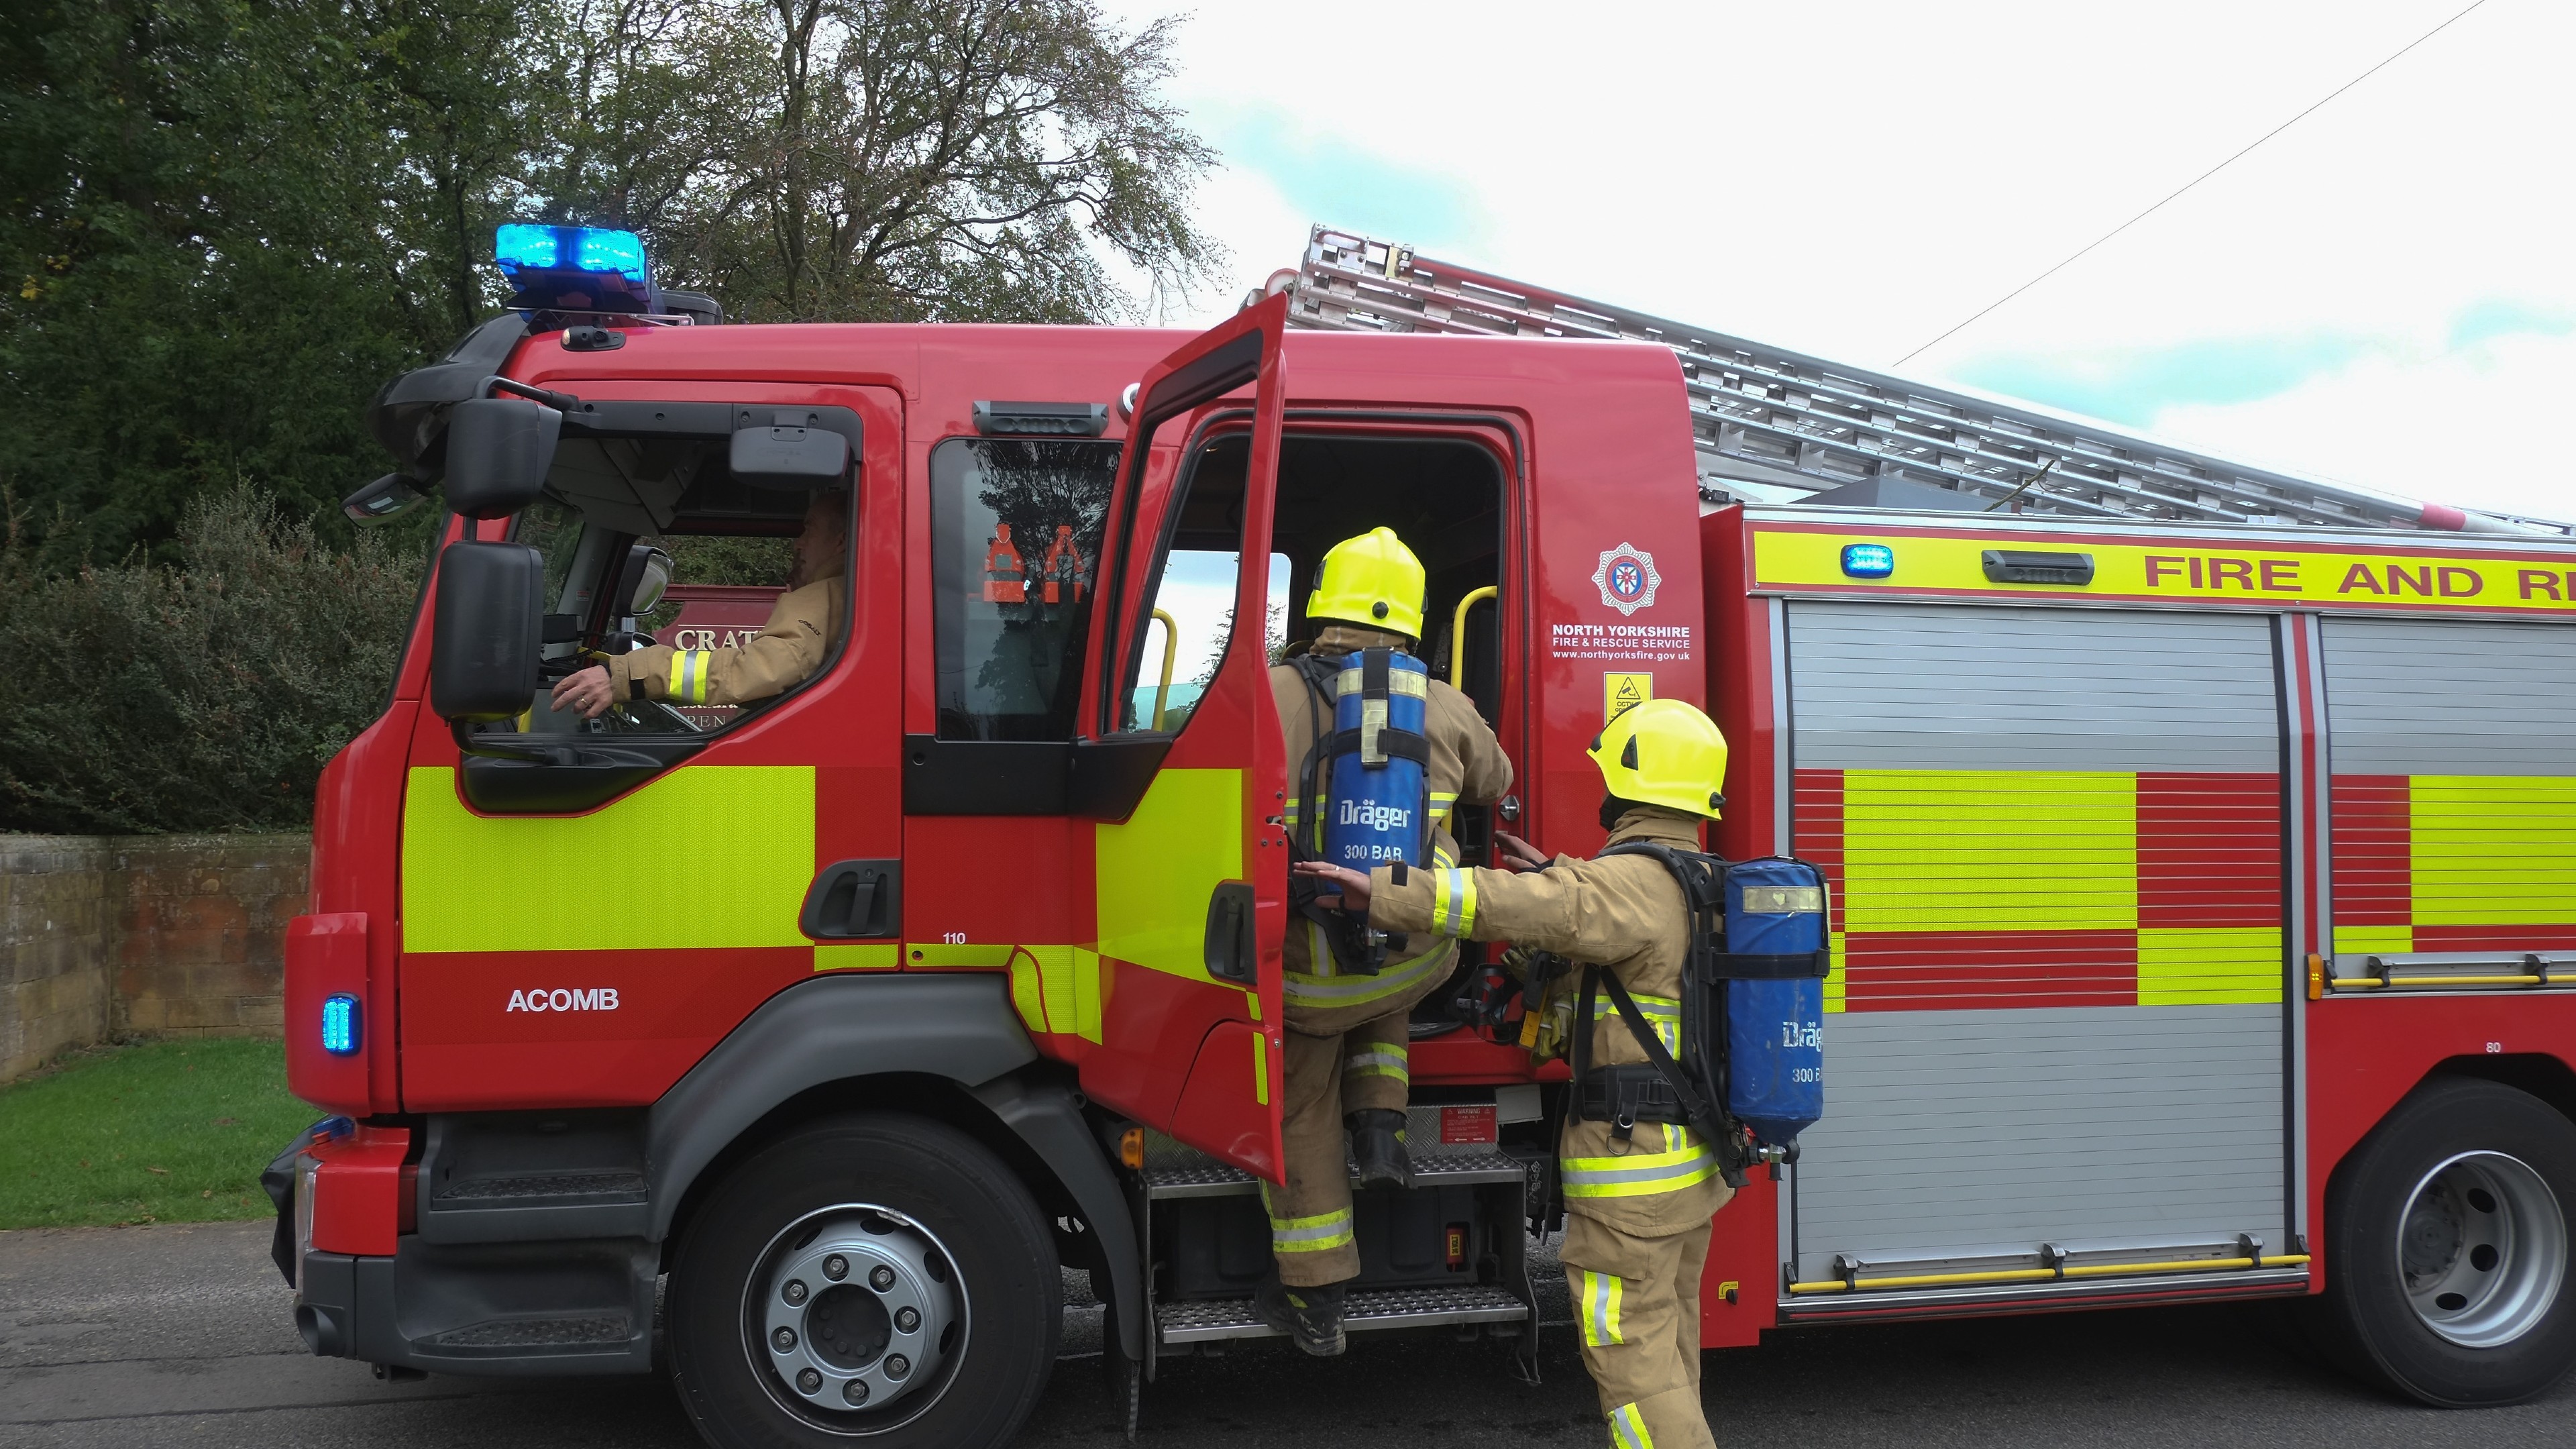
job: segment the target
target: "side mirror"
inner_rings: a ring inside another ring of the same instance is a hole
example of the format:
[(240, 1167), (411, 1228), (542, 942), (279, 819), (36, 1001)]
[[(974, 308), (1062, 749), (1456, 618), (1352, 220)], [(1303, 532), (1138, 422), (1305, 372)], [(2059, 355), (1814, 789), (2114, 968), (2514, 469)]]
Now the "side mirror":
[(411, 479), (399, 473), (389, 473), (348, 495), (341, 504), (345, 516), (360, 526), (372, 526), (402, 515), (423, 501), (425, 497)]
[(844, 434), (824, 428), (799, 426), (743, 427), (732, 434), (729, 458), (730, 471), (736, 480), (746, 485), (776, 490), (808, 490), (840, 482), (850, 465), (850, 445)]
[(450, 414), (445, 455), (444, 488), (451, 511), (473, 519), (503, 518), (538, 500), (554, 461), (563, 414), (552, 407), (519, 398), (481, 398), (455, 403)]
[(528, 710), (539, 685), (544, 562), (540, 551), (524, 544), (469, 541), (450, 544), (440, 555), (431, 654), (431, 702), (435, 713), (455, 724), (512, 719)]
[(633, 617), (645, 615), (657, 606), (667, 589), (674, 571), (674, 562), (669, 554), (649, 544), (637, 543), (630, 546), (613, 599), (619, 603), (623, 615)]

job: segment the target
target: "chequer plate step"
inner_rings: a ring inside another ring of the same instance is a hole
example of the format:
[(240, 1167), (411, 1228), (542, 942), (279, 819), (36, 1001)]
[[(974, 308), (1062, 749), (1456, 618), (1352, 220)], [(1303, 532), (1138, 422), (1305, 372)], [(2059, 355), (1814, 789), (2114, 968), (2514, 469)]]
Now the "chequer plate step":
[[(1522, 1162), (1497, 1151), (1416, 1156), (1412, 1163), (1416, 1187), (1467, 1186), (1497, 1183), (1521, 1183), (1527, 1179)], [(1210, 1161), (1202, 1163), (1145, 1169), (1143, 1175), (1150, 1195), (1154, 1200), (1256, 1193), (1259, 1181), (1244, 1170)]]
[[(1346, 1300), (1345, 1329), (1355, 1331), (1482, 1323), (1518, 1323), (1526, 1320), (1529, 1307), (1500, 1286), (1461, 1285), (1354, 1292)], [(1155, 1306), (1161, 1342), (1170, 1345), (1230, 1339), (1279, 1336), (1253, 1313), (1249, 1299), (1169, 1302)]]

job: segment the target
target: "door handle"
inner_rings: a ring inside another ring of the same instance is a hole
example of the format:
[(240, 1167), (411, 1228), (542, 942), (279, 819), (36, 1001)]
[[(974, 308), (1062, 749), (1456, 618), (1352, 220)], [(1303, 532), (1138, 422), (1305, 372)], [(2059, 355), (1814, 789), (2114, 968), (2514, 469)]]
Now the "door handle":
[(799, 928), (808, 938), (817, 940), (894, 938), (900, 934), (901, 862), (897, 859), (842, 861), (820, 871), (808, 891), (800, 915)]
[(1253, 932), (1254, 892), (1250, 883), (1229, 881), (1219, 884), (1212, 892), (1206, 925), (1204, 948), (1205, 965), (1210, 976), (1247, 985), (1255, 984), (1256, 947)]

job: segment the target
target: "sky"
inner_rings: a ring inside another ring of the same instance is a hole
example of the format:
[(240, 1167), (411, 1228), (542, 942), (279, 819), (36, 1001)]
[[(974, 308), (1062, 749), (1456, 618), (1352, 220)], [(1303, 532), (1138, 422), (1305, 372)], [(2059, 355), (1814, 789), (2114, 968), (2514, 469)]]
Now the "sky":
[(1996, 1), (1542, 5), (1395, 0), (1344, 11), (1209, 0), (1196, 8), (1115, 0), (1128, 26), (1183, 13), (1170, 95), (1226, 159), (1198, 190), (1200, 220), (1232, 253), (1219, 280), (1166, 320), (1212, 324), (1275, 269), (1296, 266), (1311, 222), (1359, 231), (1447, 261), (1852, 364), (2041, 403), (2236, 459), (2414, 498), (2576, 520), (2576, 464), (2546, 441), (2576, 395), (2576, 160), (2575, 7), (2562, 0), (2491, 0), (2136, 226), (1899, 368), (1898, 361), (2466, 8), (2469, 0), (2160, 0), (2156, 5)]

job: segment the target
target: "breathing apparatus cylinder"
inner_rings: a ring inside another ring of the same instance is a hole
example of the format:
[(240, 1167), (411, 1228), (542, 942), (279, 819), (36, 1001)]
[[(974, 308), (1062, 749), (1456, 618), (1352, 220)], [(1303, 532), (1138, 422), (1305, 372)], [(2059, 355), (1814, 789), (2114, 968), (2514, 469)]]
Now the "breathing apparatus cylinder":
[[(1807, 975), (1727, 979), (1727, 1109), (1767, 1144), (1784, 1147), (1823, 1115), (1822, 968)], [(1734, 958), (1822, 958), (1826, 943), (1825, 884), (1817, 868), (1803, 861), (1775, 857), (1734, 864), (1727, 869), (1724, 899), (1726, 944)]]
[(1428, 670), (1426, 663), (1398, 650), (1372, 647), (1347, 656), (1336, 679), (1334, 726), (1323, 818), (1323, 860), (1362, 871), (1388, 863), (1426, 864), (1428, 740), (1425, 734)]

